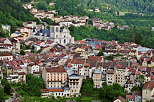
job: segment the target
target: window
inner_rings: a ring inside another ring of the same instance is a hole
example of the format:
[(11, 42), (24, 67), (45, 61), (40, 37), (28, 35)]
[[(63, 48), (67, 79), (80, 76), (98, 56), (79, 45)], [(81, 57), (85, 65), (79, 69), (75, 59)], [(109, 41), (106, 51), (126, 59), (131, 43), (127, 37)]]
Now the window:
[(56, 32), (58, 32), (59, 28), (57, 26), (56, 28)]
[(64, 45), (66, 43), (66, 39), (64, 39)]

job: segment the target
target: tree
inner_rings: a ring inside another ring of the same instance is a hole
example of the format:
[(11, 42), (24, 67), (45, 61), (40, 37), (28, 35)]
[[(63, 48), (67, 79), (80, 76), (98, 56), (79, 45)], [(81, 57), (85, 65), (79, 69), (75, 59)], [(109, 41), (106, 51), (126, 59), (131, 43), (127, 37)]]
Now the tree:
[(99, 54), (98, 52), (97, 56), (103, 56), (104, 55), (103, 50), (104, 49), (99, 49)]
[(92, 96), (94, 92), (94, 84), (92, 79), (84, 79), (82, 85), (81, 90), (81, 94), (84, 96)]
[(11, 92), (11, 87), (9, 83), (6, 83), (4, 86), (4, 92), (9, 95)]
[(3, 102), (4, 100), (4, 91), (2, 87), (0, 87), (0, 102)]
[(139, 81), (141, 85), (142, 86), (143, 86), (145, 79), (144, 75), (139, 75)]
[(28, 90), (26, 91), (29, 96), (41, 96), (41, 93), (40, 88), (41, 90), (44, 86), (44, 84), (42, 78), (39, 78), (35, 76), (29, 75), (26, 76), (26, 81), (28, 86)]
[(20, 55), (25, 55), (25, 54), (24, 50), (21, 50), (20, 53)]
[(138, 33), (135, 33), (134, 38), (134, 42), (138, 44), (141, 44), (141, 42), (143, 39), (143, 38), (142, 34)]
[(119, 85), (120, 84), (115, 83), (112, 85), (108, 85), (105, 83), (102, 84), (103, 87), (99, 89), (98, 93), (99, 91), (99, 98), (102, 100), (106, 100), (106, 102), (109, 102), (114, 100), (114, 98), (117, 98), (119, 96), (123, 96), (123, 98), (126, 94), (127, 93), (123, 90), (125, 89)]

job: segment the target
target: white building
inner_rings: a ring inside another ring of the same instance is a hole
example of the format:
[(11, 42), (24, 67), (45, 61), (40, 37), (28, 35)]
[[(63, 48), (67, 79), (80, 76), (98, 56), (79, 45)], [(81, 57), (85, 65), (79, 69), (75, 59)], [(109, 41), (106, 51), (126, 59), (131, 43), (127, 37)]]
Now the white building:
[(65, 28), (67, 27), (61, 28), (61, 26), (59, 25), (52, 25), (51, 27), (50, 25), (50, 30), (46, 29), (43, 29), (37, 32), (34, 36), (35, 37), (39, 38), (41, 40), (50, 40), (58, 43), (62, 45), (65, 45), (69, 43), (74, 43), (74, 37), (71, 36), (70, 33), (69, 29)]

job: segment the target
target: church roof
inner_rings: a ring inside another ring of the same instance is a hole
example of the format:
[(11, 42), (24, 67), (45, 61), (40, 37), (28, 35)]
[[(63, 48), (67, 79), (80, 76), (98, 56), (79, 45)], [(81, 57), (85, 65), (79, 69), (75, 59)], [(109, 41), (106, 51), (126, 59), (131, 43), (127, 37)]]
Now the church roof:
[(42, 29), (38, 31), (37, 31), (35, 35), (38, 36), (40, 36), (40, 33), (44, 34), (42, 36), (48, 35), (47, 36), (47, 37), (51, 37), (50, 34), (50, 30), (48, 29)]

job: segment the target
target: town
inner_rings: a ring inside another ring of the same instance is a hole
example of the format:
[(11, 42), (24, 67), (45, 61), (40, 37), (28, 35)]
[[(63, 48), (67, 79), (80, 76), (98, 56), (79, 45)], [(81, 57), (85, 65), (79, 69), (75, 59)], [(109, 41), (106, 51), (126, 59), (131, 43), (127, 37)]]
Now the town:
[[(92, 79), (94, 84), (94, 88), (99, 88), (103, 87), (103, 83), (107, 83), (107, 85), (112, 85), (115, 83), (117, 83), (123, 87), (127, 92), (132, 94), (127, 94), (125, 98), (121, 96), (117, 97), (113, 102), (126, 102), (127, 99), (130, 102), (146, 102), (154, 99), (154, 49), (144, 47), (140, 45), (133, 42), (126, 42), (121, 44), (117, 41), (110, 41), (100, 40), (93, 38), (86, 38), (82, 40), (76, 40), (70, 33), (69, 27), (74, 26), (78, 27), (80, 26), (87, 25), (89, 20), (92, 22), (91, 26), (94, 26), (100, 29), (110, 30), (115, 27), (114, 22), (102, 22), (102, 20), (98, 18), (89, 18), (88, 16), (80, 17), (71, 15), (69, 16), (55, 16), (58, 12), (54, 11), (56, 10), (46, 12), (42, 10), (38, 10), (32, 6), (32, 3), (23, 5), (25, 9), (29, 9), (31, 13), (42, 22), (47, 23), (40, 20), (42, 18), (46, 18), (51, 19), (57, 23), (53, 25), (38, 24), (34, 21), (29, 21), (23, 22), (23, 27), (17, 30), (8, 37), (6, 38), (0, 38), (0, 78), (2, 79), (6, 78), (9, 83), (17, 82), (26, 83), (26, 75), (31, 75), (36, 76), (42, 78), (44, 82), (45, 88), (40, 90), (42, 97), (50, 98), (52, 94), (55, 97), (77, 97), (82, 96), (80, 92), (82, 85), (84, 79)], [(139, 86), (143, 84), (142, 91), (138, 91), (132, 92), (132, 88), (135, 86)], [(12, 26), (8, 25), (2, 25), (3, 30), (10, 32)], [(122, 30), (129, 26), (124, 25), (117, 28)], [(50, 3), (50, 5), (54, 5), (54, 3)]]

